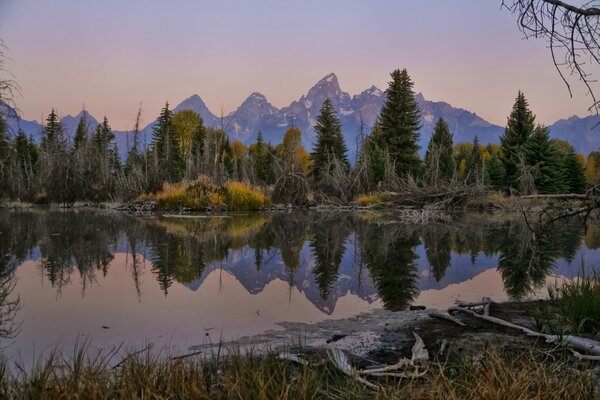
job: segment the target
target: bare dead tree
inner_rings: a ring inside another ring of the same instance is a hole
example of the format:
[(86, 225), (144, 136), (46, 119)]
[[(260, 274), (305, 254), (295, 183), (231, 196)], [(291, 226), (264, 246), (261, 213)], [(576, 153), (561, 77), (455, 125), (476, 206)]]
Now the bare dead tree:
[(5, 117), (11, 117), (18, 118), (18, 110), (16, 106), (15, 99), (21, 95), (20, 87), (14, 78), (14, 75), (6, 69), (6, 61), (9, 59), (6, 53), (7, 52), (7, 48), (3, 40), (0, 38), (0, 116)]
[(327, 163), (323, 167), (318, 179), (313, 182), (315, 190), (315, 198), (319, 203), (337, 205), (345, 205), (350, 202), (356, 193), (352, 178), (349, 169), (336, 157), (332, 154), (328, 153)]
[(600, 0), (590, 0), (580, 6), (576, 6), (564, 1), (554, 0), (502, 0), (502, 6), (518, 16), (519, 28), (527, 39), (531, 37), (546, 40), (550, 49), (553, 62), (571, 97), (573, 96), (568, 76), (575, 76), (582, 82), (592, 99), (592, 103), (588, 110), (600, 115), (600, 102), (594, 91), (598, 89), (596, 80), (592, 75), (592, 70), (600, 65)]

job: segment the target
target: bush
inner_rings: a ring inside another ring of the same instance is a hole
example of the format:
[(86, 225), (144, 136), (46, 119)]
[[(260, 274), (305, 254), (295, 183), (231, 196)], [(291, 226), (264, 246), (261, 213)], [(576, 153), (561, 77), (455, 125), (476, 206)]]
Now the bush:
[(252, 188), (242, 182), (231, 182), (225, 185), (225, 202), (228, 209), (233, 211), (250, 210), (259, 210), (267, 204), (267, 199), (265, 195), (256, 188)]
[(226, 184), (224, 188), (219, 188), (209, 179), (204, 176), (192, 182), (186, 181), (174, 184), (167, 183), (163, 184), (162, 190), (154, 194), (144, 194), (138, 197), (139, 200), (152, 200), (156, 201), (158, 209), (178, 209), (185, 208), (198, 211), (204, 211), (210, 209), (225, 209), (233, 211), (250, 210), (259, 210), (268, 203), (266, 196), (260, 190), (251, 187), (241, 182), (231, 182)]

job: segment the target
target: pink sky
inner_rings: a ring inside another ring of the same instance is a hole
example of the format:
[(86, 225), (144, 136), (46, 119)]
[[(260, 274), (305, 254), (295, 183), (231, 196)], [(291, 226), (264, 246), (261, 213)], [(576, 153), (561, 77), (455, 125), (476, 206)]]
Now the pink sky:
[(9, 48), (10, 61), (7, 66), (21, 85), (23, 97), (17, 101), (24, 118), (40, 120), (54, 106), (60, 114), (77, 114), (83, 105), (98, 118), (106, 114), (114, 129), (131, 129), (139, 103), (143, 103), (145, 123), (153, 120), (166, 100), (175, 105), (192, 94), (199, 94), (214, 114), (232, 112), (252, 91), (262, 92), (275, 107), (282, 107), (306, 93), (313, 84), (328, 73), (335, 72), (344, 91), (355, 94), (373, 85), (385, 89), (391, 71), (397, 68), (407, 68), (415, 83), (415, 90), (430, 100), (442, 100), (474, 112), (491, 122), (503, 125), (519, 88), (524, 91), (539, 121), (548, 124), (574, 114), (586, 115), (590, 100), (575, 80), (575, 98), (571, 99), (552, 64), (549, 52), (544, 41), (524, 40), (516, 25), (516, 17), (500, 9), (500, 1), (448, 0), (414, 1), (399, 0), (293, 1), (267, 0), (210, 2), (206, 1), (112, 0), (97, 2), (73, 0), (36, 1), (32, 0), (0, 0), (0, 36)]

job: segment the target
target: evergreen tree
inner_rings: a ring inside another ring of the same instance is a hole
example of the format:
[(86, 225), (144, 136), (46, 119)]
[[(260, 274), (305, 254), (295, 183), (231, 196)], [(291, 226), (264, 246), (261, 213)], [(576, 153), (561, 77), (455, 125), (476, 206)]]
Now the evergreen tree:
[(312, 163), (312, 174), (316, 181), (320, 179), (323, 173), (327, 173), (326, 168), (330, 165), (330, 161), (336, 159), (342, 163), (346, 168), (350, 168), (347, 153), (347, 148), (342, 134), (341, 123), (337, 116), (330, 100), (326, 99), (321, 108), (314, 129), (317, 136), (314, 149), (311, 155)]
[(500, 138), (502, 150), (500, 156), (505, 172), (505, 185), (507, 189), (514, 188), (518, 188), (518, 181), (521, 172), (519, 169), (520, 159), (522, 156), (522, 147), (527, 141), (535, 129), (535, 117), (529, 109), (529, 105), (523, 93), (519, 91), (514, 105), (506, 126), (505, 132)]
[(468, 165), (468, 183), (475, 183), (479, 181), (481, 177), (483, 170), (483, 162), (481, 154), (481, 149), (477, 135), (474, 137), (473, 146), (467, 163)]
[(430, 184), (436, 184), (438, 180), (445, 181), (449, 181), (453, 176), (455, 169), (455, 162), (453, 154), (453, 136), (443, 118), (439, 118), (436, 125), (425, 155), (426, 177)]
[(385, 167), (386, 153), (380, 144), (382, 141), (380, 137), (381, 135), (381, 129), (377, 120), (372, 129), (371, 134), (366, 137), (364, 149), (365, 155), (367, 159), (367, 166), (369, 182), (371, 188), (375, 188), (384, 179), (385, 171)]
[(421, 168), (421, 161), (418, 154), (419, 147), (418, 143), (420, 135), (420, 110), (416, 102), (413, 90), (413, 84), (406, 70), (396, 70), (391, 73), (392, 80), (389, 84), (386, 100), (379, 115), (379, 123), (381, 131), (379, 146), (388, 152), (395, 165), (398, 175), (417, 174)]
[(43, 150), (50, 152), (62, 151), (66, 149), (67, 142), (62, 125), (54, 109), (51, 112), (47, 117), (45, 125), (42, 132), (42, 138), (41, 145)]
[(21, 171), (25, 185), (25, 189), (28, 195), (31, 195), (31, 191), (35, 175), (36, 167), (38, 160), (39, 150), (36, 144), (34, 143), (32, 138), (27, 139), (23, 130), (19, 129), (15, 142), (15, 153), (17, 161), (17, 164)]
[(95, 134), (93, 135), (92, 142), (95, 146), (95, 150), (99, 152), (104, 158), (109, 154), (109, 150), (113, 141), (115, 138), (114, 134), (111, 128), (108, 123), (107, 117), (105, 116), (102, 123), (98, 124)]
[(10, 163), (11, 143), (10, 139), (8, 135), (8, 128), (7, 124), (2, 116), (0, 114), (0, 198), (6, 194), (7, 189)]
[(274, 183), (274, 177), (272, 165), (272, 157), (267, 146), (264, 142), (262, 133), (260, 130), (257, 135), (257, 141), (252, 152), (252, 156), (255, 178), (261, 183), (266, 184), (270, 184)]
[(67, 142), (62, 125), (54, 109), (53, 109), (46, 119), (46, 123), (43, 128), (41, 145), (42, 153), (41, 164), (38, 176), (40, 185), (40, 194), (45, 194), (50, 202), (60, 202), (64, 203), (73, 201), (71, 165), (67, 148)]
[(178, 181), (182, 177), (184, 169), (184, 163), (178, 142), (177, 136), (172, 122), (173, 114), (167, 101), (165, 106), (162, 110), (153, 129), (153, 152), (155, 153), (156, 167), (160, 175), (159, 179), (171, 182)]
[(199, 167), (201, 163), (202, 157), (204, 156), (206, 137), (206, 129), (203, 124), (201, 117), (200, 119), (200, 124), (196, 128), (193, 135), (191, 149), (191, 157), (194, 161), (197, 167)]
[(85, 115), (86, 115), (85, 110), (81, 116), (78, 123), (73, 141), (73, 145), (74, 151), (80, 150), (87, 145), (88, 137), (89, 135), (87, 123)]
[(504, 188), (505, 181), (505, 172), (504, 167), (497, 153), (493, 153), (490, 158), (486, 163), (486, 168), (487, 176), (489, 183), (495, 190), (499, 190)]
[(572, 146), (570, 150), (562, 159), (562, 172), (564, 187), (564, 191), (571, 193), (584, 193), (586, 189), (586, 180), (583, 166), (580, 164), (576, 153)]
[(522, 151), (525, 159), (526, 165), (536, 168), (535, 179), (535, 186), (539, 193), (559, 193), (563, 191), (562, 182), (562, 177), (560, 173), (561, 166), (555, 150), (550, 141), (548, 129), (545, 127), (537, 126), (531, 135), (523, 146)]

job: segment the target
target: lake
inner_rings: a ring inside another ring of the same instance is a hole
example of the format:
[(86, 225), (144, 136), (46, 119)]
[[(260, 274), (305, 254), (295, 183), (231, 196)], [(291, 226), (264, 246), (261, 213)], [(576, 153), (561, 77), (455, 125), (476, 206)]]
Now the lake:
[(557, 222), (538, 235), (532, 235), (523, 217), (515, 214), (463, 214), (453, 216), (451, 222), (414, 225), (401, 223), (393, 212), (288, 212), (236, 214), (203, 218), (136, 217), (118, 213), (89, 211), (5, 211), (0, 211), (0, 270), (7, 279), (3, 286), (13, 290), (3, 300), (20, 299), (20, 308), (8, 318), (0, 318), (0, 335), (5, 357), (28, 362), (58, 347), (68, 349), (86, 340), (92, 349), (105, 349), (121, 345), (138, 348), (149, 343), (183, 352), (194, 346), (256, 334), (278, 327), (277, 322), (316, 322), (327, 319), (346, 318), (375, 309), (404, 310), (412, 304), (444, 309), (458, 300), (479, 300), (486, 295), (497, 301), (547, 296), (547, 285), (565, 278), (575, 277), (583, 271), (590, 273), (600, 262), (600, 224), (584, 224), (577, 218)]

